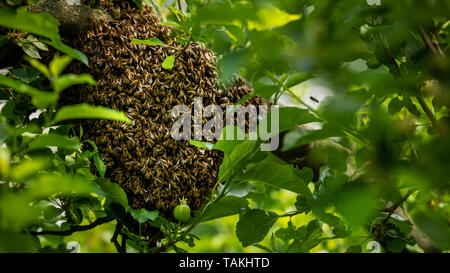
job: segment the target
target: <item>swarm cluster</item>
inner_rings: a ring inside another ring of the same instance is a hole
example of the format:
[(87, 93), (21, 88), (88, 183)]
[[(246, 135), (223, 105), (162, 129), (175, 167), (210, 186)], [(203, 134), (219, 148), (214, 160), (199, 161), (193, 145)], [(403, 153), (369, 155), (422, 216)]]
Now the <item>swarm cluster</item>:
[[(171, 116), (173, 106), (182, 104), (191, 106), (196, 96), (203, 97), (203, 105), (215, 104), (224, 106), (236, 102), (251, 91), (242, 81), (237, 80), (233, 86), (225, 90), (219, 88), (215, 66), (215, 57), (211, 51), (194, 42), (181, 46), (178, 51), (172, 48), (152, 45), (134, 45), (131, 38), (143, 39), (158, 38), (166, 44), (176, 48), (180, 46), (171, 35), (171, 28), (161, 25), (149, 6), (140, 11), (132, 7), (125, 1), (115, 1), (103, 7), (113, 20), (99, 22), (90, 30), (79, 35), (72, 45), (82, 51), (89, 59), (91, 68), (87, 71), (82, 65), (72, 68), (77, 72), (89, 72), (97, 81), (97, 86), (83, 86), (77, 90), (71, 90), (71, 103), (86, 102), (93, 105), (100, 105), (122, 111), (132, 120), (131, 124), (102, 120), (89, 120), (83, 121), (84, 138), (95, 141), (99, 149), (100, 154), (107, 167), (107, 176), (122, 186), (127, 193), (130, 205), (135, 208), (157, 209), (164, 215), (170, 218), (171, 212), (182, 197), (186, 198), (189, 206), (194, 210), (199, 209), (209, 197), (216, 182), (219, 167), (222, 161), (222, 154), (217, 151), (211, 151), (192, 146), (186, 141), (176, 141), (171, 138), (170, 129), (175, 119)], [(162, 69), (162, 63), (166, 57), (177, 53), (174, 67), (170, 70)], [(260, 98), (255, 98), (252, 103), (257, 104), (261, 103)]]

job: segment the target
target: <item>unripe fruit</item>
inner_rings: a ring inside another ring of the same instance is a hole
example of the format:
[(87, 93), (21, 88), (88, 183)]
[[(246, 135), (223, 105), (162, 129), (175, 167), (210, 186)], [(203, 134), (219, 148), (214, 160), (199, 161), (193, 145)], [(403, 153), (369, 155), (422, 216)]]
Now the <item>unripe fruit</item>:
[(180, 205), (177, 205), (174, 209), (173, 213), (175, 218), (176, 219), (182, 222), (186, 222), (189, 220), (190, 216), (190, 209), (188, 205), (187, 206), (186, 201), (184, 198), (180, 200)]

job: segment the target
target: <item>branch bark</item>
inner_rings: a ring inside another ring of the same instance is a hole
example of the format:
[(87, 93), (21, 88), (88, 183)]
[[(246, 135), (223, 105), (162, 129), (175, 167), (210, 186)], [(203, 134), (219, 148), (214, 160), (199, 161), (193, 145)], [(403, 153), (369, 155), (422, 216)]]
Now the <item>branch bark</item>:
[(80, 5), (69, 5), (66, 0), (43, 0), (30, 6), (29, 11), (36, 13), (47, 12), (60, 21), (60, 32), (65, 36), (73, 36), (82, 31), (89, 29), (92, 25), (94, 21), (98, 21), (111, 20), (111, 17), (104, 11), (97, 9), (92, 9), (88, 7)]

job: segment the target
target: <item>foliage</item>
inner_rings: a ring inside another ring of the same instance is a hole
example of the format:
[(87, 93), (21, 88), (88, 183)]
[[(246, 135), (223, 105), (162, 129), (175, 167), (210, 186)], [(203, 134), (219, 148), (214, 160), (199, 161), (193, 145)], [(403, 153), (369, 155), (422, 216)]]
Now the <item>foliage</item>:
[[(62, 251), (68, 247), (50, 249), (42, 245), (45, 237), (55, 235), (66, 236), (115, 220), (116, 228), (112, 240), (118, 251), (133, 249), (141, 252), (184, 251), (199, 240), (194, 231), (206, 222), (236, 215), (236, 236), (244, 247), (253, 246), (265, 252), (311, 252), (330, 241), (341, 240), (346, 252), (367, 252), (367, 243), (373, 241), (379, 244), (383, 252), (449, 251), (450, 247), (449, 209), (450, 161), (449, 82), (450, 68), (448, 54), (450, 11), (448, 1), (399, 0), (383, 2), (359, 0), (322, 1), (308, 0), (255, 1), (187, 0), (185, 10), (161, 1), (134, 1), (134, 3), (153, 5), (181, 46), (191, 41), (201, 42), (216, 53), (221, 80), (227, 82), (237, 73), (254, 88), (255, 94), (278, 103), (288, 101), (296, 107), (280, 108), (280, 127), (286, 134), (280, 146), (283, 151), (294, 151), (305, 144), (314, 147), (313, 156), (323, 161), (317, 178), (310, 167), (297, 168), (270, 152), (259, 152), (259, 144), (264, 140), (219, 141), (215, 144), (192, 141), (191, 145), (223, 151), (224, 156), (215, 190), (208, 203), (184, 224), (171, 222), (158, 215), (158, 211), (134, 210), (128, 206), (126, 195), (118, 185), (104, 177), (106, 168), (98, 154), (95, 142), (81, 142), (82, 130), (69, 123), (72, 119), (99, 118), (129, 122), (125, 115), (112, 110), (88, 105), (58, 106), (61, 91), (75, 84), (96, 84), (89, 75), (62, 74), (73, 58), (88, 64), (84, 54), (63, 44), (58, 33), (58, 22), (48, 14), (32, 14), (21, 8), (1, 7), (0, 26), (10, 29), (10, 35), (0, 37), (0, 41), (15, 42), (28, 56), (29, 64), (7, 70), (6, 75), (0, 75), (1, 97), (6, 101), (1, 110), (0, 131), (1, 148), (0, 153), (0, 251)], [(312, 104), (300, 93), (308, 84), (319, 84), (333, 91), (325, 100), (311, 99)], [(296, 196), (287, 211), (280, 211), (281, 201), (270, 197), (281, 189)], [(155, 227), (164, 235), (159, 245), (140, 233), (145, 224)], [(39, 50), (47, 50), (48, 45), (67, 55), (56, 55), (48, 65), (39, 62)], [(172, 69), (177, 54), (165, 58), (163, 69)], [(148, 40), (133, 40), (137, 43), (167, 46), (156, 38)], [(298, 127), (313, 122), (318, 126)], [(299, 224), (298, 217), (309, 220)]]

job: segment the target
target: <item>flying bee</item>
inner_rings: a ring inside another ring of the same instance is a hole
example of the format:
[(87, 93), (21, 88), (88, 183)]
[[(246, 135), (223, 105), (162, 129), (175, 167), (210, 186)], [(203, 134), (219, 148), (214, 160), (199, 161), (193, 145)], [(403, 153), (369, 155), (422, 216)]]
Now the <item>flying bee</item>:
[(316, 103), (320, 103), (318, 102), (320, 101), (313, 96), (310, 96), (310, 100), (311, 100)]

